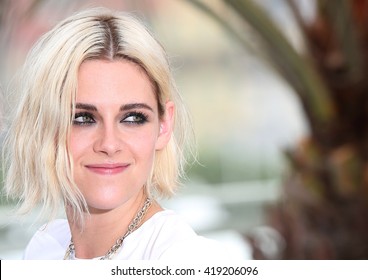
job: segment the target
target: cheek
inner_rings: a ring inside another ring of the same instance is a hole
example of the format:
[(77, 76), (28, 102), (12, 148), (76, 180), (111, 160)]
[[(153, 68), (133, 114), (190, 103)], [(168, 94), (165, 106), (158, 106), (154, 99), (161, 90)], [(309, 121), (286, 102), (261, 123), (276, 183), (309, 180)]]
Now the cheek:
[(72, 129), (72, 131), (69, 138), (69, 143), (68, 148), (69, 150), (73, 160), (74, 160), (81, 156), (86, 149), (90, 144), (89, 137), (88, 137), (85, 135), (80, 135), (77, 131), (73, 131)]
[(148, 161), (147, 164), (150, 164), (153, 159), (155, 151), (155, 148), (157, 140), (157, 134), (152, 131), (140, 135), (140, 136), (133, 139), (127, 143), (129, 145), (130, 149), (135, 155), (138, 158), (144, 159)]
[[(156, 148), (159, 133), (155, 126), (151, 126), (138, 131), (121, 131), (119, 137), (119, 146), (120, 152), (115, 156), (124, 158), (133, 156), (137, 159), (148, 160), (147, 165), (153, 159)], [(96, 136), (91, 132), (75, 130), (72, 129), (69, 141), (68, 148), (74, 161), (76, 161), (84, 156), (90, 156), (94, 154), (100, 154), (95, 152), (93, 148)]]

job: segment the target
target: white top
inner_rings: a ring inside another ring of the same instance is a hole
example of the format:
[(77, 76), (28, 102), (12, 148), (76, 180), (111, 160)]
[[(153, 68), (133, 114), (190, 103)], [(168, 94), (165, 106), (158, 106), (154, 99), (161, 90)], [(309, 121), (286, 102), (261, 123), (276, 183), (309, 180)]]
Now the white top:
[[(205, 238), (197, 235), (187, 223), (179, 216), (170, 210), (165, 210), (155, 214), (135, 231), (125, 238), (123, 245), (114, 258), (124, 260), (143, 260), (200, 261), (230, 260), (232, 254), (221, 244), (216, 241)], [(61, 260), (63, 259), (71, 238), (71, 234), (67, 220), (63, 219), (57, 219), (37, 231), (30, 241), (26, 248), (23, 259), (54, 260)]]

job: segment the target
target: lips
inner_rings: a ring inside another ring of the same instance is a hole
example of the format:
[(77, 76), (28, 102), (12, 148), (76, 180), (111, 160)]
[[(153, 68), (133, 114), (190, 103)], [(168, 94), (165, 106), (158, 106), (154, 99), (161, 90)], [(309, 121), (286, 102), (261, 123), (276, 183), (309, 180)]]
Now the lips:
[(103, 175), (113, 175), (121, 173), (128, 168), (129, 164), (92, 164), (84, 166), (87, 168), (87, 169), (95, 173)]

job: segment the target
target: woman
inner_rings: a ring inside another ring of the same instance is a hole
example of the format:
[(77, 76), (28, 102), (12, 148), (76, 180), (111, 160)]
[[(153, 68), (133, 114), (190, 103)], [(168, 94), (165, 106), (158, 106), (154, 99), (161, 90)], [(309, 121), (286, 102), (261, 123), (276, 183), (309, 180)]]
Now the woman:
[(24, 259), (183, 259), (196, 257), (200, 260), (221, 256), (223, 252), (213, 242), (198, 236), (172, 211), (163, 209), (156, 201), (155, 197), (168, 197), (174, 193), (185, 164), (184, 151), (188, 125), (187, 115), (175, 86), (164, 50), (139, 21), (129, 15), (100, 8), (95, 8), (78, 13), (64, 20), (40, 39), (29, 53), (21, 77), (20, 102), (5, 142), (6, 176), (5, 188), (9, 196), (20, 199), (20, 212), (27, 212), (40, 202), (43, 212), (53, 219), (61, 204), (65, 209), (67, 220), (53, 220), (39, 230), (32, 238), (25, 251)]

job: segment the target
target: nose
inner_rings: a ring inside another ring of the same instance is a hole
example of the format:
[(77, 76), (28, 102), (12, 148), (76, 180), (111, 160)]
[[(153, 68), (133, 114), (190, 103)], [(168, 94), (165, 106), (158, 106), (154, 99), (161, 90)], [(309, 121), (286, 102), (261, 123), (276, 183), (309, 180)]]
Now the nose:
[(105, 125), (107, 124), (103, 125), (99, 128), (98, 136), (95, 142), (94, 147), (95, 152), (101, 153), (105, 154), (109, 156), (112, 156), (120, 151), (122, 147), (122, 142), (118, 129), (115, 125), (111, 124), (112, 125)]

